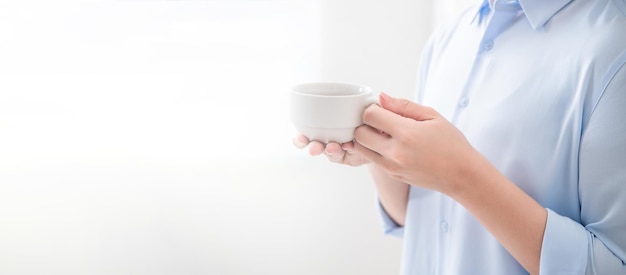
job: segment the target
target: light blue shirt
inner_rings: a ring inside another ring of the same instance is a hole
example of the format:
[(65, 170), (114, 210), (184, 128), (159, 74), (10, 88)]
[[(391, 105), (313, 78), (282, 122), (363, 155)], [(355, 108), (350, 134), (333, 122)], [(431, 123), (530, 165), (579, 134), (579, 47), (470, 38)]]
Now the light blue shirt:
[[(540, 272), (545, 275), (566, 274), (626, 274), (626, 96), (626, 0), (497, 0), (469, 10), (451, 25), (436, 31), (425, 49), (418, 78), (417, 101), (433, 107), (458, 127), (474, 147), (483, 154), (506, 176), (548, 210), (548, 217), (541, 251)], [(458, 203), (443, 194), (411, 186), (405, 226), (400, 228), (380, 209), (386, 233), (403, 237), (402, 274), (433, 274), (506, 275), (527, 273), (484, 227)]]

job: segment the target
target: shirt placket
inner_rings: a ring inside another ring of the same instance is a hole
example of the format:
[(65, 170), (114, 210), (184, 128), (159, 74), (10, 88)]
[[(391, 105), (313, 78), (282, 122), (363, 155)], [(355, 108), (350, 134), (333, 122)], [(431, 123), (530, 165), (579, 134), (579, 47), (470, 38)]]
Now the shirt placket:
[(496, 46), (496, 39), (501, 33), (512, 25), (521, 14), (521, 9), (517, 0), (505, 0), (501, 1), (496, 1), (486, 21), (486, 26), (479, 43), (478, 49), (475, 55), (474, 61), (459, 97), (455, 103), (456, 105), (451, 120), (452, 123), (456, 125), (461, 115), (470, 105), (473, 96), (475, 96), (474, 90), (478, 72), (481, 72), (481, 68), (484, 64), (485, 58), (489, 56)]
[[(494, 6), (487, 19), (477, 50), (466, 81), (460, 94), (456, 101), (454, 111), (451, 122), (456, 125), (460, 117), (470, 105), (473, 96), (476, 96), (475, 82), (478, 78), (478, 74), (482, 73), (484, 64), (487, 58), (495, 49), (497, 36), (512, 25), (520, 14), (521, 10), (517, 0), (508, 0), (506, 1), (497, 1)], [(438, 226), (439, 233), (440, 260), (437, 265), (437, 274), (447, 274), (452, 272), (445, 263), (445, 259), (450, 250), (451, 240), (451, 236), (454, 232), (454, 226), (453, 222), (458, 203), (451, 199), (442, 195), (442, 202), (440, 206), (441, 216)], [(478, 21), (477, 24), (482, 24)]]

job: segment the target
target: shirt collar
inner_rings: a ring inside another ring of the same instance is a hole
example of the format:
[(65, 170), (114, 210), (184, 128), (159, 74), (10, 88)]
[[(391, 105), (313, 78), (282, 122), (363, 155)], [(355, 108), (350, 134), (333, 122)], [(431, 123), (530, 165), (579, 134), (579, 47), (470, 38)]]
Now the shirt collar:
[(536, 30), (544, 25), (548, 21), (557, 13), (564, 8), (564, 7), (573, 0), (518, 0), (524, 12), (532, 27)]
[[(532, 27), (536, 30), (541, 27), (572, 0), (517, 0), (519, 3), (526, 17), (530, 23)], [(510, 0), (485, 0), (483, 6), (488, 3), (490, 10), (493, 10), (496, 1), (512, 1)]]

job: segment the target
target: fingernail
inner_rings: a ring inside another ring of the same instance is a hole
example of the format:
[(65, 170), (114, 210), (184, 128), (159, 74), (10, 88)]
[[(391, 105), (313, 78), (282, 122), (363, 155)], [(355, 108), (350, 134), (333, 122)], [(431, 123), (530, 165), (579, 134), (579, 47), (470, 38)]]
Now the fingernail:
[(326, 155), (331, 159), (335, 160), (339, 159), (340, 155), (335, 153), (330, 153), (326, 152)]
[(380, 92), (380, 97), (381, 101), (386, 101), (390, 100), (390, 96), (383, 92)]
[(302, 148), (306, 146), (308, 144), (303, 143), (303, 142), (296, 138), (296, 139), (293, 140), (294, 145), (298, 148)]

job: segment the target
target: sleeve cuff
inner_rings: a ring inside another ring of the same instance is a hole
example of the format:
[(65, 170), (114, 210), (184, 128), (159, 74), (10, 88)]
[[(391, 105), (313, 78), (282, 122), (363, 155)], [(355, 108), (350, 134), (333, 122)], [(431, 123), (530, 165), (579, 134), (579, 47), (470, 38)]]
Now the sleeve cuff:
[(548, 213), (547, 221), (543, 239), (540, 260), (540, 275), (567, 274), (585, 274), (588, 256), (589, 234), (583, 226), (568, 218), (560, 215), (549, 209), (546, 209)]
[(404, 227), (402, 227), (395, 223), (384, 209), (381, 204), (378, 198), (376, 200), (376, 206), (378, 211), (381, 218), (383, 229), (384, 234), (402, 238), (404, 233)]

